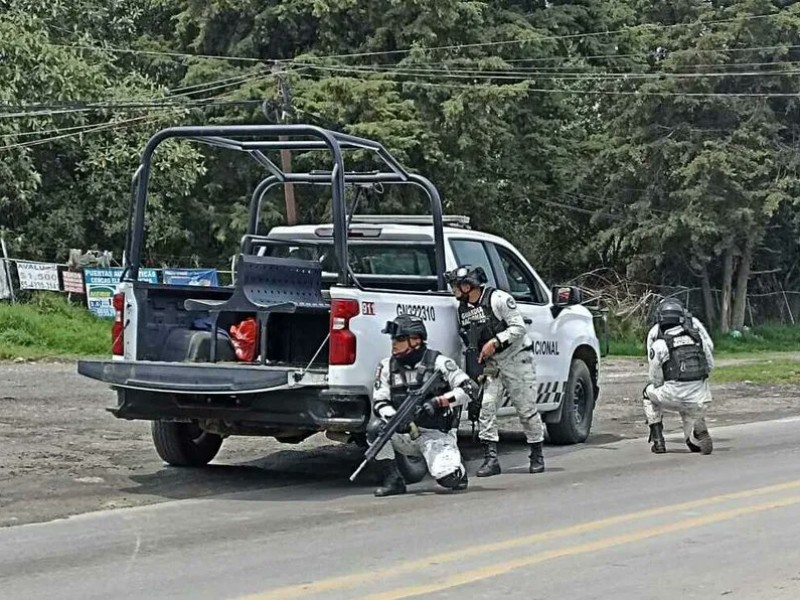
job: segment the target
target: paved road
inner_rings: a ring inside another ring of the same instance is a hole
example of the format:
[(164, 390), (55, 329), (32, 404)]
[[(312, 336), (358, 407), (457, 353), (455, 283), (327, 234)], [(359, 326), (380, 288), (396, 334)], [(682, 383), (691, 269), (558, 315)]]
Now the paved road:
[(800, 594), (800, 418), (715, 429), (716, 453), (707, 457), (691, 454), (671, 435), (668, 455), (651, 455), (642, 439), (550, 451), (547, 474), (532, 477), (524, 472), (525, 458), (521, 447), (503, 456), (504, 475), (472, 482), (469, 492), (453, 495), (438, 493), (430, 479), (416, 485), (407, 496), (379, 500), (372, 497), (370, 488), (332, 480), (84, 515), (66, 520), (0, 529), (0, 597), (5, 599), (246, 598), (401, 598), (419, 596), (436, 598), (615, 599), (707, 598), (796, 599)]

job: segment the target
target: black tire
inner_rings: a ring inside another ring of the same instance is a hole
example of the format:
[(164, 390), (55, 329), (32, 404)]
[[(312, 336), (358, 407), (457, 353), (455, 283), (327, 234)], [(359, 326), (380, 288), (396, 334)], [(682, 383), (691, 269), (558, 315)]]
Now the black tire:
[(408, 456), (396, 452), (396, 462), (399, 470), (407, 484), (412, 484), (417, 483), (423, 479), (427, 473), (427, 465), (423, 457), (419, 456)]
[(567, 445), (585, 442), (590, 433), (595, 402), (594, 388), (590, 372), (585, 362), (580, 359), (572, 359), (569, 376), (559, 422), (547, 424), (548, 437), (551, 443), (559, 445)]
[(216, 434), (203, 431), (194, 421), (190, 423), (163, 421), (153, 421), (151, 425), (151, 432), (156, 451), (165, 462), (173, 466), (184, 467), (198, 467), (205, 466), (216, 456), (223, 442), (223, 438)]

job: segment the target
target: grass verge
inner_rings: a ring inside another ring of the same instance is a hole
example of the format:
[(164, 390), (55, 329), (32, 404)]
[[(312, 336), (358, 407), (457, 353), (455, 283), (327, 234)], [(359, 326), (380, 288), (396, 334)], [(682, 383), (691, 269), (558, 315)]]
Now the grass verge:
[(710, 378), (713, 383), (731, 383), (748, 382), (756, 384), (800, 384), (800, 360), (788, 358), (774, 358), (776, 359), (755, 360), (733, 365), (726, 365), (715, 367)]
[[(800, 326), (761, 326), (735, 335), (712, 333), (715, 346), (715, 357), (733, 357), (752, 354), (779, 352), (800, 352)], [(610, 355), (641, 357), (645, 357), (645, 346), (644, 339), (638, 340), (629, 336), (622, 338), (611, 338), (610, 343)]]
[(19, 358), (32, 359), (62, 357), (73, 357), (106, 355), (110, 353), (110, 322), (93, 317), (85, 308), (71, 304), (65, 298), (50, 294), (40, 294), (34, 296), (31, 302), (24, 304), (0, 303), (0, 359), (12, 359)]

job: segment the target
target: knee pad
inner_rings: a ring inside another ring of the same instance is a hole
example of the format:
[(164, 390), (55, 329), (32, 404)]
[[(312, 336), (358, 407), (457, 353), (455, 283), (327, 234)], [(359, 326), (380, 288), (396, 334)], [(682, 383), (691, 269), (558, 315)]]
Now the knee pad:
[(443, 477), (436, 480), (439, 485), (449, 489), (453, 489), (459, 484), (463, 477), (463, 473), (460, 467), (453, 472)]

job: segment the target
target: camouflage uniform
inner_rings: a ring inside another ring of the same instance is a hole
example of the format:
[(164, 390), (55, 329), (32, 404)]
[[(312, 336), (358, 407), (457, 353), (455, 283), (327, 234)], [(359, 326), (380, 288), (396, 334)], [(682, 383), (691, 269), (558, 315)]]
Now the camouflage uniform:
[[(668, 346), (660, 332), (659, 326), (655, 325), (649, 332), (647, 338), (647, 345), (649, 372), (649, 383), (645, 390), (643, 401), (643, 406), (648, 425), (661, 424), (664, 410), (677, 412), (681, 417), (685, 439), (690, 448), (696, 447), (695, 441), (699, 442), (697, 434), (707, 438), (708, 433), (705, 417), (707, 408), (712, 399), (707, 376), (690, 381), (665, 380), (664, 366), (670, 358)], [(698, 333), (709, 372), (714, 365), (713, 350), (713, 342), (701, 322), (697, 318), (692, 318), (692, 328)], [(665, 330), (666, 335), (685, 337), (685, 330), (682, 324)], [(687, 338), (685, 345), (692, 344)]]
[[(423, 456), (431, 476), (438, 480), (458, 470), (466, 471), (458, 448), (455, 428), (449, 428), (446, 432), (436, 428), (418, 427), (419, 437), (413, 440), (410, 434), (397, 434), (393, 436), (390, 444), (386, 444), (377, 455), (376, 460), (395, 459), (395, 452), (410, 456)], [(413, 385), (418, 373), (417, 366), (409, 367), (400, 366), (399, 372), (391, 373), (390, 358), (381, 360), (376, 377), (373, 401), (376, 414), (382, 406), (392, 403), (392, 387), (409, 387)], [(434, 363), (435, 369), (443, 374), (452, 393), (451, 408), (457, 408), (466, 405), (470, 399), (463, 386), (471, 383), (470, 378), (452, 360), (438, 354)]]
[[(544, 427), (536, 405), (536, 372), (530, 338), (527, 334), (523, 318), (512, 296), (503, 291), (485, 287), (476, 307), (470, 305), (461, 318), (463, 326), (471, 317), (481, 319), (486, 316), (480, 313), (481, 303), (490, 303), (491, 309), (496, 319), (505, 324), (506, 328), (495, 336), (505, 348), (499, 351), (486, 361), (485, 373), (487, 373), (479, 420), (479, 440), (496, 443), (499, 439), (496, 418), (497, 408), (507, 391), (511, 402), (515, 408), (528, 444), (543, 442), (544, 436)], [(490, 299), (484, 297), (491, 294)]]
[(493, 342), (497, 351), (485, 361), (484, 376), (484, 390), (479, 416), (479, 438), (484, 445), (485, 461), (476, 473), (480, 477), (495, 475), (501, 472), (496, 445), (499, 440), (496, 416), (498, 406), (507, 391), (514, 407), (531, 450), (529, 472), (534, 473), (544, 472), (544, 459), (542, 453), (544, 427), (537, 408), (536, 375), (531, 341), (527, 333), (523, 317), (519, 310), (513, 297), (504, 291), (482, 286), (480, 295), (476, 303), (471, 305), (463, 296), (459, 306), (459, 326), (462, 339), (475, 351), (480, 352), (485, 344)]

